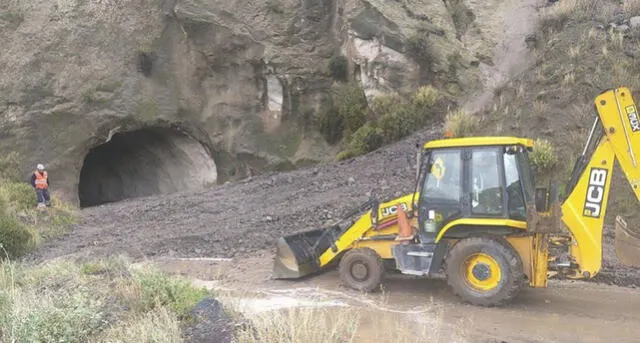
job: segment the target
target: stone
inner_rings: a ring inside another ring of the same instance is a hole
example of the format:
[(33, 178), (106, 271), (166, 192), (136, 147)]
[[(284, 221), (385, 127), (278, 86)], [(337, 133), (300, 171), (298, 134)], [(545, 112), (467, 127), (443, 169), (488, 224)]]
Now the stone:
[(233, 321), (225, 312), (220, 302), (213, 298), (205, 298), (198, 303), (189, 313), (193, 317), (193, 322), (188, 325), (185, 329), (186, 343), (231, 343), (233, 340), (233, 334), (234, 328)]

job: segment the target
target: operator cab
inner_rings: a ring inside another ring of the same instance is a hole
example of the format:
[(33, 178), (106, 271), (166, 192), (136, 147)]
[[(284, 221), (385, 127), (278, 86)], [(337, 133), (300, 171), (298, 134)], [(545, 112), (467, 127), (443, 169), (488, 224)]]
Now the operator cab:
[[(499, 230), (503, 233), (514, 230), (526, 228), (527, 216), (527, 208), (535, 208), (535, 184), (527, 152), (532, 148), (531, 140), (508, 137), (480, 138), (466, 138), (446, 139), (429, 142), (424, 146), (421, 170), (418, 176), (418, 195), (417, 203), (419, 232), (423, 240), (432, 241), (443, 236), (457, 238), (463, 237), (470, 232), (469, 227), (473, 226), (473, 234)], [(496, 220), (502, 221), (499, 226), (493, 224)]]
[(448, 248), (447, 240), (487, 234), (496, 234), (502, 236), (528, 229), (529, 218), (535, 218), (535, 184), (527, 153), (532, 149), (533, 141), (509, 137), (474, 137), (437, 140), (426, 143), (421, 152), (422, 161), (417, 178), (417, 188), (415, 193), (418, 198), (412, 201), (417, 210), (418, 240), (412, 243), (398, 244), (391, 248), (397, 269), (405, 274), (420, 275), (433, 275), (438, 273)]

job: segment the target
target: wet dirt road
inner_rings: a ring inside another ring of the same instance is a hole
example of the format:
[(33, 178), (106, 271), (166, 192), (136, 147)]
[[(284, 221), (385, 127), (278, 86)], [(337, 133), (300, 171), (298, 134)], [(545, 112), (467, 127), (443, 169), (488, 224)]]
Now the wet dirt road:
[(362, 317), (359, 343), (370, 341), (367, 332), (375, 332), (376, 342), (397, 342), (397, 333), (383, 338), (380, 333), (380, 327), (392, 327), (404, 322), (404, 327), (424, 329), (438, 336), (435, 342), (563, 342), (640, 342), (640, 289), (605, 285), (588, 282), (553, 280), (546, 289), (526, 289), (513, 303), (501, 308), (483, 308), (465, 304), (451, 294), (444, 281), (408, 278), (401, 275), (391, 275), (385, 280), (383, 292), (365, 295), (342, 287), (336, 271), (332, 270), (316, 276), (298, 281), (270, 280), (271, 262), (265, 252), (264, 256), (239, 260), (211, 262), (201, 261), (179, 261), (168, 259), (156, 261), (157, 265), (165, 271), (196, 277), (202, 280), (217, 280), (210, 285), (234, 290), (246, 296), (260, 292), (263, 296), (286, 295), (301, 301), (322, 295), (326, 301), (340, 301), (362, 310)]

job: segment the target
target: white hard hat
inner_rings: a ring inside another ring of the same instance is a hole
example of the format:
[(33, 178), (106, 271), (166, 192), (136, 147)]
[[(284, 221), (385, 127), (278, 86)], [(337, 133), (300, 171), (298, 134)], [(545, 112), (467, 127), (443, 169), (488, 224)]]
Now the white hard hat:
[(38, 170), (44, 170), (44, 165), (42, 164), (38, 164), (37, 167)]

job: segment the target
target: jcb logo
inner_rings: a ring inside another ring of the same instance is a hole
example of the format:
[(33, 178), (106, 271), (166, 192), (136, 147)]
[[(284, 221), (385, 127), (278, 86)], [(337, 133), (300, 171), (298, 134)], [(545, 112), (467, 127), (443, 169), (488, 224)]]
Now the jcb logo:
[[(385, 217), (397, 214), (397, 205), (391, 205), (393, 206), (386, 207), (381, 209), (381, 216), (384, 217)], [(406, 213), (407, 209), (407, 205), (405, 203), (401, 203), (402, 210), (403, 209)]]
[(586, 198), (583, 212), (584, 216), (587, 216), (595, 218), (599, 218), (601, 213), (605, 192), (605, 187), (607, 179), (608, 173), (607, 169), (595, 168), (591, 168), (589, 181), (586, 194)]

